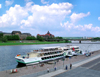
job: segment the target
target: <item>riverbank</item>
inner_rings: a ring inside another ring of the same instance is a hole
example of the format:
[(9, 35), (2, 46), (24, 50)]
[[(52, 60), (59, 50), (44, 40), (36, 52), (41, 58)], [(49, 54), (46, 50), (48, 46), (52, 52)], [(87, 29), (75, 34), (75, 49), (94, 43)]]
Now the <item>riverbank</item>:
[[(49, 41), (44, 41), (32, 40), (23, 40), (19, 41), (12, 41), (4, 42), (0, 42), (0, 46), (15, 45), (32, 45), (45, 44), (55, 44), (62, 43), (66, 43), (65, 41), (61, 41), (57, 42), (58, 41), (53, 41), (47, 42)], [(68, 41), (67, 43), (72, 43), (69, 41)]]
[(41, 67), (40, 64), (35, 65), (31, 66), (24, 67), (20, 68), (15, 68), (19, 71), (16, 73), (11, 73), (11, 71), (9, 70), (5, 71), (1, 71), (0, 73), (0, 77), (16, 77), (25, 75), (30, 74), (37, 73), (38, 71), (38, 74), (42, 72), (47, 70), (48, 67), (50, 70), (54, 68), (55, 65), (57, 68), (58, 69), (65, 68), (65, 66), (71, 63), (75, 63), (89, 58), (97, 55), (100, 54), (100, 50), (96, 51), (95, 50), (93, 54), (90, 55), (92, 56), (87, 57), (83, 55), (75, 56), (70, 59), (68, 58), (65, 59), (65, 61), (59, 60), (59, 62), (56, 62), (56, 65), (53, 61), (49, 63), (45, 63), (44, 66)]

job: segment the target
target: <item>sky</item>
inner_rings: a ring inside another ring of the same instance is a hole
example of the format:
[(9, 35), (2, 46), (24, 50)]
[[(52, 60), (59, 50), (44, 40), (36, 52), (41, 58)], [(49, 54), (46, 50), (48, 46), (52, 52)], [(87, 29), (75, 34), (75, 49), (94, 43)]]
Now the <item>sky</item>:
[(100, 4), (100, 0), (0, 0), (0, 31), (5, 32), (11, 33), (13, 31), (20, 31), (23, 33), (30, 33), (35, 36), (38, 34), (45, 34), (49, 31), (52, 34), (56, 36), (65, 37), (100, 37)]

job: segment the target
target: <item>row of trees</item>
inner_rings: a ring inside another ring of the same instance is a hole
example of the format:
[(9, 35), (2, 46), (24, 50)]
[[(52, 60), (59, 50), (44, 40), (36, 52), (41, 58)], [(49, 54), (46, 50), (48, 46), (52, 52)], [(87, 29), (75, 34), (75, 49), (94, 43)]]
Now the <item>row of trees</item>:
[(100, 40), (100, 37), (94, 37), (96, 38), (92, 38), (95, 40)]
[[(11, 35), (7, 36), (9, 35), (3, 36), (3, 33), (0, 33), (0, 41), (5, 42), (12, 40), (20, 40), (20, 39), (18, 35)], [(29, 36), (25, 39), (28, 40), (35, 40), (44, 41), (45, 39), (41, 36), (36, 35), (38, 36), (37, 37), (31, 36)], [(46, 39), (64, 39), (61, 37), (49, 37)]]
[(3, 37), (3, 33), (0, 33), (0, 41), (5, 42), (7, 42), (9, 40), (19, 40), (20, 39), (18, 35), (6, 36), (8, 35), (4, 36)]

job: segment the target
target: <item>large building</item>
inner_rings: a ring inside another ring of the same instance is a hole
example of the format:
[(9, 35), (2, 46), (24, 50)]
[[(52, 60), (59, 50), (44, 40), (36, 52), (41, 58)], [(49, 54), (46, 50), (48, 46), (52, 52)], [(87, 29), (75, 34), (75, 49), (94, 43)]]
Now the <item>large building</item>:
[(11, 31), (13, 32), (9, 33), (2, 32), (4, 36), (9, 35), (7, 36), (14, 35), (18, 35), (20, 39), (27, 39), (25, 38), (32, 35), (29, 33), (22, 33), (19, 31)]
[(53, 35), (48, 31), (47, 33), (43, 35), (38, 34), (36, 35), (41, 36), (45, 39), (52, 38), (55, 36)]

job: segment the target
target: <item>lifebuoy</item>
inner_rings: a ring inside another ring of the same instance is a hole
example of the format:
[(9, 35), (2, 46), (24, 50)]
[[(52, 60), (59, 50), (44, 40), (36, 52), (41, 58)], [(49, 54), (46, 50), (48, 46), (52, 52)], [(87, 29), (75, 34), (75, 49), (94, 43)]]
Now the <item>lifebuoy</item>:
[(17, 71), (17, 69), (11, 69), (11, 73), (16, 73)]

